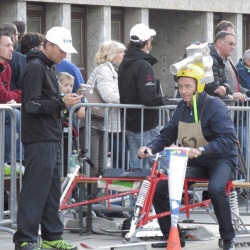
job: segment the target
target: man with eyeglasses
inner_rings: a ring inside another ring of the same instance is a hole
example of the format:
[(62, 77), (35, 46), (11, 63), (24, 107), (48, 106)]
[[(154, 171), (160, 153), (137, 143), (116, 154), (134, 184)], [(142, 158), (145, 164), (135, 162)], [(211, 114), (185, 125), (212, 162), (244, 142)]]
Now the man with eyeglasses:
[(230, 91), (230, 87), (228, 79), (226, 76), (225, 71), (225, 64), (227, 60), (227, 57), (231, 56), (235, 47), (236, 41), (235, 35), (232, 33), (226, 31), (222, 31), (218, 33), (217, 33), (214, 40), (214, 43), (209, 45), (210, 50), (210, 54), (213, 59), (213, 67), (214, 81), (205, 85), (205, 90), (209, 95), (216, 96), (222, 98), (226, 98), (226, 95), (228, 95)]

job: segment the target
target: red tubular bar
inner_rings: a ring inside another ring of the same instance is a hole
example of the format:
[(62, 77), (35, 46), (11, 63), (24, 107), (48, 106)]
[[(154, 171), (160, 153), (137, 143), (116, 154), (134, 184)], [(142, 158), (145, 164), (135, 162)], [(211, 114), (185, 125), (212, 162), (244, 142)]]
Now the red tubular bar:
[[(135, 194), (139, 192), (139, 190), (133, 190), (111, 195), (109, 194), (108, 189), (108, 185), (114, 181), (118, 180), (129, 181), (142, 181), (146, 179), (142, 178), (112, 177), (113, 178), (105, 177), (86, 177), (80, 175), (73, 181), (67, 193), (64, 198), (60, 207), (60, 211), (73, 208), (77, 206), (82, 206), (95, 203), (102, 201), (124, 196), (131, 194)], [(153, 219), (169, 215), (171, 214), (170, 210), (160, 214), (149, 216), (150, 210), (157, 183), (161, 180), (167, 180), (168, 178), (166, 175), (158, 171), (157, 170), (157, 161), (155, 161), (153, 165), (152, 170), (150, 176), (146, 178), (150, 182), (150, 187), (147, 194), (144, 205), (141, 210), (140, 215), (141, 219), (138, 224), (138, 227), (143, 226), (149, 221)], [(89, 200), (78, 202), (71, 204), (66, 204), (71, 194), (73, 189), (77, 183), (95, 183), (99, 180), (106, 180), (106, 196)], [(200, 206), (208, 207), (211, 202), (210, 200), (206, 200), (198, 203), (193, 204), (189, 204), (188, 187), (189, 182), (209, 182), (209, 179), (201, 178), (185, 178), (184, 183), (184, 191), (185, 205), (180, 208), (180, 212), (185, 211), (187, 219), (188, 221), (190, 217), (190, 209)], [(230, 180), (227, 185), (226, 191), (228, 195), (230, 191), (234, 187), (233, 182), (234, 181)]]

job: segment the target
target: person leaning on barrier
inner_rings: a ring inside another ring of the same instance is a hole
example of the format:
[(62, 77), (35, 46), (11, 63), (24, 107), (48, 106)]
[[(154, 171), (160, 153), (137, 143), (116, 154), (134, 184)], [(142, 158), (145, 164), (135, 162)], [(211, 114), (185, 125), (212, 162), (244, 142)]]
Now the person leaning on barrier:
[[(95, 86), (102, 100), (106, 103), (111, 103), (120, 104), (120, 98), (118, 88), (117, 70), (123, 58), (125, 47), (123, 44), (115, 41), (105, 41), (99, 48), (95, 56), (95, 61), (97, 65), (91, 74), (87, 82), (88, 85)], [(105, 147), (104, 136), (104, 120), (92, 117), (91, 122), (91, 140), (90, 157), (95, 166), (91, 168), (90, 176), (98, 176), (102, 175), (103, 171), (106, 166), (103, 166), (103, 158), (104, 160), (103, 148)], [(109, 120), (108, 131), (111, 131), (111, 124), (113, 127), (113, 131), (116, 132), (121, 130), (117, 117), (119, 117), (119, 110), (114, 109), (113, 116), (109, 115)], [(84, 121), (80, 123), (79, 136), (81, 149), (84, 149), (85, 142), (84, 127), (85, 126)], [(112, 117), (112, 123), (110, 117)]]
[(230, 86), (228, 81), (229, 81), (225, 73), (225, 63), (227, 59), (227, 57), (231, 55), (234, 49), (236, 41), (235, 35), (226, 31), (222, 31), (218, 33), (217, 33), (215, 37), (214, 42), (213, 44), (209, 44), (210, 52), (210, 54), (213, 59), (213, 64), (212, 69), (213, 67), (214, 81), (205, 85), (205, 90), (209, 95), (216, 96), (222, 98), (226, 98), (226, 95), (228, 95), (230, 90)]
[[(127, 50), (125, 52), (124, 58), (118, 70), (118, 81), (121, 104), (138, 104), (148, 106), (158, 106), (176, 104), (178, 103), (176, 101), (172, 101), (162, 96), (160, 92), (160, 85), (154, 74), (152, 66), (159, 61), (151, 55), (149, 53), (152, 48), (153, 37), (157, 34), (154, 29), (150, 29), (147, 25), (140, 23), (133, 26), (130, 32), (130, 43)], [(137, 150), (141, 145), (141, 109), (127, 109), (126, 116), (126, 135), (128, 142), (130, 161), (130, 168), (138, 168), (141, 166), (141, 162), (137, 156)], [(144, 109), (143, 131), (143, 144), (146, 144), (159, 134), (159, 109)], [(149, 168), (151, 163), (144, 159), (142, 163), (142, 168)]]
[[(237, 101), (243, 102), (249, 95), (250, 97), (250, 91), (243, 86), (242, 86), (240, 81), (239, 79), (239, 75), (235, 66), (230, 56), (227, 56), (225, 62), (225, 74), (228, 80), (229, 88), (230, 86), (229, 93), (227, 97), (228, 98), (233, 99)], [(229, 21), (223, 20), (217, 24), (215, 30), (215, 34), (220, 33), (218, 32), (225, 31), (231, 33), (236, 36), (235, 27), (233, 23)], [(222, 48), (226, 50), (229, 44), (227, 44)]]
[[(7, 61), (12, 59), (12, 54), (14, 50), (13, 47), (13, 43), (11, 39), (12, 34), (8, 30), (0, 31), (0, 104), (13, 104), (21, 102), (22, 92), (19, 90), (10, 90), (11, 72), (11, 68)], [(12, 139), (11, 130), (11, 119), (10, 115), (7, 111), (5, 114), (5, 154), (4, 159), (5, 165), (4, 167), (6, 175), (9, 175), (10, 171), (11, 157), (11, 137)], [(18, 136), (16, 143), (16, 161), (17, 159), (16, 167), (22, 171), (22, 163), (19, 163), (21, 159), (22, 151), (20, 148), (20, 117), (21, 115), (19, 109), (14, 109), (16, 121), (16, 129)]]
[[(230, 113), (223, 101), (218, 98), (209, 95), (203, 91), (205, 86), (204, 77), (204, 71), (199, 67), (193, 64), (191, 64), (179, 70), (177, 74), (178, 88), (182, 101), (180, 101), (171, 119), (160, 132), (160, 135), (146, 146), (139, 148), (138, 155), (141, 159), (149, 156), (144, 152), (147, 150), (153, 153), (159, 152), (175, 143), (177, 139), (181, 146), (190, 148), (189, 157), (186, 176), (192, 168), (201, 169), (209, 175), (209, 181), (208, 190), (219, 225), (220, 236), (223, 241), (223, 250), (231, 250), (235, 249), (233, 240), (235, 233), (232, 223), (231, 213), (229, 201), (225, 189), (228, 182), (237, 165), (236, 135), (233, 123), (230, 117)], [(157, 186), (153, 201), (156, 214), (170, 209), (167, 181), (160, 181)], [(170, 216), (158, 218), (162, 233), (167, 239), (170, 229), (171, 223)], [(175, 173), (178, 174), (178, 169)]]
[(250, 49), (249, 49), (245, 51), (243, 57), (241, 58), (236, 66), (238, 73), (239, 77), (239, 81), (242, 87), (247, 88), (249, 91), (250, 89)]
[(12, 53), (12, 59), (8, 60), (8, 62), (10, 65), (12, 71), (10, 89), (13, 90), (17, 89), (21, 90), (22, 89), (22, 85), (21, 78), (26, 64), (26, 60), (25, 56), (20, 53), (16, 51), (18, 44), (18, 36), (19, 34), (17, 30), (16, 25), (10, 22), (5, 22), (7, 23), (1, 23), (0, 26), (0, 30), (9, 32), (11, 35), (11, 39), (13, 43), (13, 46), (14, 50)]
[(15, 245), (15, 250), (30, 250), (39, 249), (36, 245), (39, 229), (39, 225), (41, 225), (42, 249), (53, 249), (76, 250), (77, 246), (73, 246), (62, 240), (62, 236), (64, 227), (58, 213), (60, 200), (61, 190), (60, 174), (61, 166), (62, 113), (67, 108), (79, 103), (82, 97), (74, 93), (70, 93), (60, 97), (56, 74), (55, 63), (58, 63), (66, 57), (67, 53), (77, 53), (72, 44), (72, 38), (69, 30), (62, 27), (54, 27), (46, 32), (44, 43), (44, 52), (32, 49), (28, 52), (27, 58), (28, 63), (24, 71), (22, 81), (26, 84), (23, 84), (22, 93), (22, 140), (24, 147), (26, 168), (25, 169), (22, 188), (19, 196), (17, 218), (17, 230), (13, 237), (13, 241)]

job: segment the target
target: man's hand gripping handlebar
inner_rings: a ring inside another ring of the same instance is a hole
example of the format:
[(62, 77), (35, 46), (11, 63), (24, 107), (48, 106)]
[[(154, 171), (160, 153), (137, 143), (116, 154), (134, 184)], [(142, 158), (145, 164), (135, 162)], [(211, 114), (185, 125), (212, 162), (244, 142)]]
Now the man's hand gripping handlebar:
[(138, 156), (140, 159), (147, 158), (147, 157), (152, 155), (152, 149), (145, 146), (141, 147), (138, 149)]

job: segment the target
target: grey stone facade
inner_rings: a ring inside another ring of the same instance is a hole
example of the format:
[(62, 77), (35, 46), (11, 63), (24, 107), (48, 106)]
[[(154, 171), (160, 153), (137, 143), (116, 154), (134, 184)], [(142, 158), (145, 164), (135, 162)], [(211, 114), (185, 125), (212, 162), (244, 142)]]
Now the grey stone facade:
[(243, 52), (242, 41), (243, 14), (250, 13), (250, 0), (209, 0), (191, 0), (187, 1), (179, 0), (172, 1), (168, 0), (157, 0), (153, 1), (145, 0), (138, 1), (130, 0), (46, 0), (33, 1), (31, 0), (13, 0), (11, 1), (0, 1), (0, 22), (19, 20), (26, 21), (27, 16), (26, 3), (39, 2), (46, 3), (46, 30), (55, 25), (71, 28), (71, 4), (78, 5), (84, 5), (86, 8), (86, 45), (87, 59), (85, 67), (89, 75), (95, 66), (94, 61), (94, 56), (98, 48), (102, 42), (111, 38), (111, 11), (112, 7), (123, 7), (124, 13), (124, 43), (128, 42), (129, 32), (134, 24), (142, 22), (147, 24), (156, 30), (157, 34), (153, 42), (153, 49), (151, 53), (160, 61), (155, 67), (156, 74), (162, 83), (164, 94), (170, 97), (174, 96), (174, 84), (173, 77), (169, 70), (170, 65), (178, 61), (183, 55), (187, 46), (194, 41), (213, 41), (214, 17), (214, 13), (221, 13), (222, 19), (231, 21), (236, 25), (237, 39), (237, 45), (232, 59), (236, 64)]

